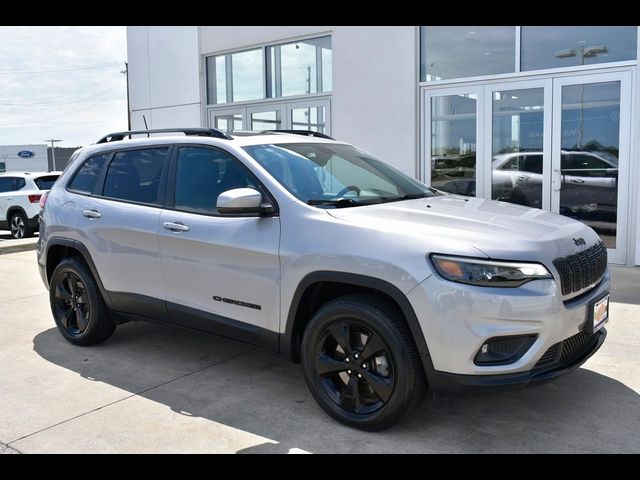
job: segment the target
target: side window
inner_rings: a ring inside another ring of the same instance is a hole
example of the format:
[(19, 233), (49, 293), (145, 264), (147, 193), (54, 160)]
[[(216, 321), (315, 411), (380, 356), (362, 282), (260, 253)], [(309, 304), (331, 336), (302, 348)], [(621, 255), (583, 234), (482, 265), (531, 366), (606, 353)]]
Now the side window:
[(216, 206), (218, 196), (225, 191), (238, 188), (256, 188), (256, 182), (250, 172), (236, 159), (223, 151), (196, 147), (186, 147), (179, 150), (177, 162), (175, 193), (175, 208), (196, 213), (217, 214)]
[(0, 193), (5, 192), (10, 192), (17, 191), (23, 188), (27, 184), (23, 178), (15, 177), (2, 177), (0, 180)]
[(152, 204), (159, 204), (159, 190), (162, 171), (167, 157), (168, 148), (148, 148), (150, 149), (133, 150), (116, 153), (108, 168), (105, 180), (103, 195), (110, 198)]
[(0, 177), (0, 193), (8, 192), (13, 191), (14, 182), (14, 178), (12, 177)]
[(108, 154), (102, 154), (88, 159), (77, 172), (71, 181), (68, 187), (70, 190), (82, 193), (88, 194), (92, 193), (98, 178), (107, 159)]

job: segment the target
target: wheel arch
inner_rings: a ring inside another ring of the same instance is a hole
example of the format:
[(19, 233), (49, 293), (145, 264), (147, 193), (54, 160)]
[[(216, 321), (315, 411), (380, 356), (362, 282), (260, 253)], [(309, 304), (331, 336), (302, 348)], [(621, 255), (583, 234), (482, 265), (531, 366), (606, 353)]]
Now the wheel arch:
[(417, 349), (422, 358), (428, 357), (428, 350), (425, 338), (414, 310), (409, 301), (402, 291), (392, 284), (382, 279), (359, 274), (333, 271), (317, 271), (306, 275), (300, 282), (295, 292), (287, 315), (285, 331), (280, 335), (279, 352), (290, 357), (296, 363), (300, 361), (300, 342), (304, 329), (314, 311), (313, 308), (317, 303), (323, 284), (342, 285), (347, 287), (345, 294), (360, 290), (382, 294), (393, 302), (403, 315)]
[(79, 241), (61, 237), (56, 237), (48, 239), (45, 259), (45, 268), (47, 284), (50, 284), (51, 276), (56, 267), (62, 260), (72, 257), (78, 257), (82, 259), (89, 269), (98, 286), (100, 292), (108, 307), (111, 307), (111, 299), (108, 292), (104, 287), (99, 275), (96, 267), (86, 246)]
[(24, 208), (18, 205), (13, 205), (7, 209), (6, 217), (6, 221), (8, 225), (14, 213), (18, 212), (22, 213), (27, 221), (29, 221), (29, 218)]

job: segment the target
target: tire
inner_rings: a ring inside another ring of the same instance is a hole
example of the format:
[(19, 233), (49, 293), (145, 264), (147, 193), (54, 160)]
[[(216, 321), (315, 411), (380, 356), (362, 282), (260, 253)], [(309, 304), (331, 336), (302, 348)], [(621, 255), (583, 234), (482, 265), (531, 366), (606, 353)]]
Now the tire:
[(380, 431), (389, 428), (397, 423), (424, 398), (427, 386), (421, 362), (410, 333), (398, 309), (393, 305), (372, 295), (364, 294), (355, 294), (339, 298), (322, 306), (307, 325), (302, 339), (301, 354), (305, 379), (313, 396), (323, 410), (336, 420), (346, 425), (368, 431)]
[(111, 337), (117, 325), (111, 318), (95, 281), (84, 262), (76, 257), (64, 259), (55, 269), (52, 275), (50, 285), (50, 303), (55, 322), (63, 337), (71, 343), (77, 345), (86, 346), (100, 343)]
[(24, 213), (19, 211), (12, 214), (9, 223), (9, 229), (10, 229), (12, 238), (17, 239), (27, 238), (32, 237), (34, 233), (30, 226), (26, 217)]

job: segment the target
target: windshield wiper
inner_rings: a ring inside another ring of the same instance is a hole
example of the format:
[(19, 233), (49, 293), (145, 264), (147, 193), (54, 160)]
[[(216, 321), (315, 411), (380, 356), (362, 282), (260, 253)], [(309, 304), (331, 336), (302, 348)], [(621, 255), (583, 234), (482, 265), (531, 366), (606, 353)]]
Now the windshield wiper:
[(335, 206), (338, 208), (350, 207), (359, 203), (350, 198), (339, 198), (337, 199), (311, 199), (307, 200), (307, 204), (312, 205), (330, 205)]
[(415, 199), (432, 197), (434, 195), (427, 192), (420, 192), (422, 193), (408, 194), (392, 197), (381, 197), (381, 203), (393, 202), (400, 201)]

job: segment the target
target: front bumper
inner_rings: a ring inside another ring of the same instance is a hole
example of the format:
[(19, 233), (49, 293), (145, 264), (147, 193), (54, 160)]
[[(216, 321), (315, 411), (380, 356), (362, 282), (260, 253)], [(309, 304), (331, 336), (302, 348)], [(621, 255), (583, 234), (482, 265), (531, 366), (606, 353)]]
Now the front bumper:
[[(427, 344), (429, 361), (432, 371), (437, 374), (486, 377), (512, 375), (516, 382), (528, 384), (530, 380), (522, 380), (528, 375), (533, 378), (532, 370), (536, 369), (536, 375), (540, 374), (538, 362), (552, 346), (569, 338), (586, 329), (589, 308), (593, 301), (609, 291), (610, 278), (608, 270), (598, 285), (589, 292), (569, 301), (563, 301), (559, 286), (553, 279), (532, 281), (518, 288), (498, 288), (478, 287), (451, 282), (433, 274), (406, 295), (418, 319)], [(499, 365), (478, 365), (473, 361), (481, 347), (488, 339), (513, 335), (535, 335), (535, 341), (525, 353), (513, 362)]]
[(590, 347), (577, 357), (565, 363), (558, 363), (546, 368), (535, 368), (531, 371), (508, 374), (494, 375), (460, 375), (435, 371), (432, 366), (431, 361), (428, 355), (424, 355), (422, 360), (425, 367), (430, 388), (434, 393), (443, 394), (465, 395), (475, 393), (502, 390), (517, 389), (546, 383), (572, 371), (581, 365), (599, 349), (604, 342), (607, 334), (606, 329), (602, 328), (595, 334), (595, 338)]

